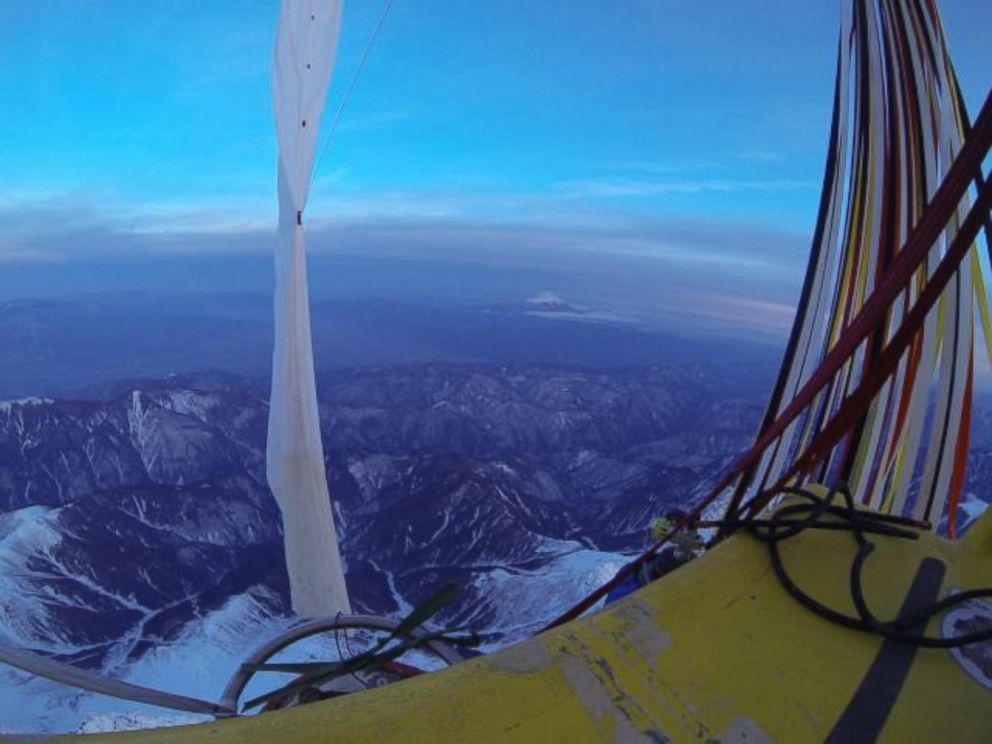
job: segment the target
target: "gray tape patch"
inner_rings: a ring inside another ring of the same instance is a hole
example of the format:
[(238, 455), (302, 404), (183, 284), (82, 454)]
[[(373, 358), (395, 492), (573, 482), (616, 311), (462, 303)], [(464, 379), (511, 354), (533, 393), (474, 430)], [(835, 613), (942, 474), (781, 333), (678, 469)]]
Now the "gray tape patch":
[(548, 667), (551, 663), (551, 658), (544, 647), (539, 641), (533, 639), (514, 644), (503, 650), (486, 658), (486, 662), (491, 668), (510, 673), (523, 674), (534, 672)]
[[(943, 619), (941, 625), (941, 632), (944, 639), (985, 630), (992, 629), (992, 602), (973, 600), (948, 612)], [(992, 691), (992, 640), (949, 649), (950, 655), (967, 674), (987, 689)]]
[(625, 633), (625, 639), (653, 666), (656, 657), (668, 648), (671, 642), (671, 638), (668, 632), (658, 627), (655, 613), (651, 608), (635, 598), (630, 598), (627, 603), (616, 611), (616, 616), (624, 621), (629, 622), (630, 626)]

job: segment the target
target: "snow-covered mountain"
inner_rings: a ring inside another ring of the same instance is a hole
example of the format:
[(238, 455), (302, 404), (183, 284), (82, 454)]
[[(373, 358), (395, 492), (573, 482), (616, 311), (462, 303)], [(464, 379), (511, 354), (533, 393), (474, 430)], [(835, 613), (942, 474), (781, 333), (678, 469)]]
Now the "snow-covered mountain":
[[(320, 380), (321, 408), (328, 471), (353, 604), (359, 612), (399, 614), (449, 580), (463, 586), (461, 598), (440, 621), (481, 630), (492, 644), (533, 631), (618, 569), (626, 554), (643, 546), (647, 523), (667, 507), (692, 500), (749, 439), (761, 411), (761, 398), (745, 386), (690, 366), (652, 366), (613, 372), (437, 364), (337, 371)], [(104, 400), (28, 399), (0, 405), (0, 640), (150, 684), (213, 698), (246, 652), (289, 623), (279, 514), (264, 484), (265, 391), (261, 385), (174, 378), (113, 388)], [(135, 706), (96, 700), (14, 672), (0, 671), (0, 728), (25, 730), (31, 720), (51, 730), (76, 727), (87, 716), (143, 713)], [(992, 456), (980, 449), (973, 472), (987, 478)]]

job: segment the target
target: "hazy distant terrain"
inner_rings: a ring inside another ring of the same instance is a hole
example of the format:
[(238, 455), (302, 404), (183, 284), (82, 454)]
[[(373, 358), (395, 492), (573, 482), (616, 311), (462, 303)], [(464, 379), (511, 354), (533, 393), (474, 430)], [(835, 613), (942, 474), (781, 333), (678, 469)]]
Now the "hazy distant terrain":
[[(713, 336), (681, 336), (665, 332), (634, 317), (558, 302), (521, 301), (513, 304), (490, 305), (402, 300), (355, 299), (315, 300), (313, 311), (314, 345), (318, 369), (437, 362), (558, 365), (585, 368), (612, 368), (660, 363), (692, 363), (714, 370), (734, 368), (737, 380), (752, 382), (756, 391), (768, 384), (779, 353), (777, 347)], [(233, 374), (240, 378), (267, 378), (273, 345), (271, 297), (259, 294), (223, 294), (124, 293), (65, 299), (0, 301), (0, 400), (35, 395), (89, 397), (114, 381), (211, 372)]]

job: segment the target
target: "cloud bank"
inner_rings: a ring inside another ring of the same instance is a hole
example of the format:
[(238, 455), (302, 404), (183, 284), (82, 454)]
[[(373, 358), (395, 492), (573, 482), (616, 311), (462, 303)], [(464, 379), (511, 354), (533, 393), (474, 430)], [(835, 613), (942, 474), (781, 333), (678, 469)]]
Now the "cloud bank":
[[(603, 309), (679, 325), (700, 322), (746, 327), (778, 335), (788, 327), (805, 260), (806, 238), (792, 233), (740, 222), (693, 219), (663, 219), (583, 209), (541, 212), (531, 218), (490, 219), (465, 206), (482, 196), (392, 192), (379, 195), (341, 195), (308, 222), (308, 245), (314, 261), (347, 265), (362, 274), (349, 285), (327, 284), (348, 292), (361, 284), (370, 294), (387, 285), (375, 277), (409, 276), (405, 286), (399, 277), (394, 286), (457, 295), (460, 300), (530, 296), (532, 287), (562, 286), (577, 299)], [(44, 282), (45, 271), (70, 273), (83, 264), (98, 262), (141, 270), (142, 262), (236, 260), (248, 256), (263, 266), (273, 248), (275, 212), (267, 200), (230, 199), (209, 204), (107, 205), (78, 194), (0, 200), (0, 263), (7, 274), (33, 265), (37, 282)], [(109, 288), (115, 271), (106, 274)]]

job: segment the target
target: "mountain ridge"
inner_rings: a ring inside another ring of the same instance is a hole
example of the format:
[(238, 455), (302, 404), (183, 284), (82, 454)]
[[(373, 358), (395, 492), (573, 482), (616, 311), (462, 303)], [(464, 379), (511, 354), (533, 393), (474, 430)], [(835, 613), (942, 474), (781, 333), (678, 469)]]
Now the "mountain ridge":
[[(488, 643), (503, 643), (530, 633), (622, 565), (624, 558), (643, 547), (651, 518), (697, 499), (735, 454), (748, 445), (764, 407), (750, 382), (728, 379), (689, 364), (664, 364), (595, 371), (558, 367), (433, 363), (334, 370), (319, 375), (320, 410), (328, 476), (355, 611), (397, 616), (445, 582), (462, 586), (460, 600), (438, 619), (482, 631)], [(38, 398), (0, 403), (0, 630), (2, 641), (112, 674), (134, 674), (192, 636), (205, 644), (222, 613), (250, 613), (252, 627), (277, 629), (290, 618), (279, 512), (264, 483), (264, 455), (267, 409), (264, 381), (176, 376), (122, 387), (108, 399), (72, 400)], [(968, 517), (980, 506), (992, 466), (992, 447), (979, 435), (969, 470)], [(245, 654), (263, 638), (223, 639), (224, 649), (241, 643)]]

